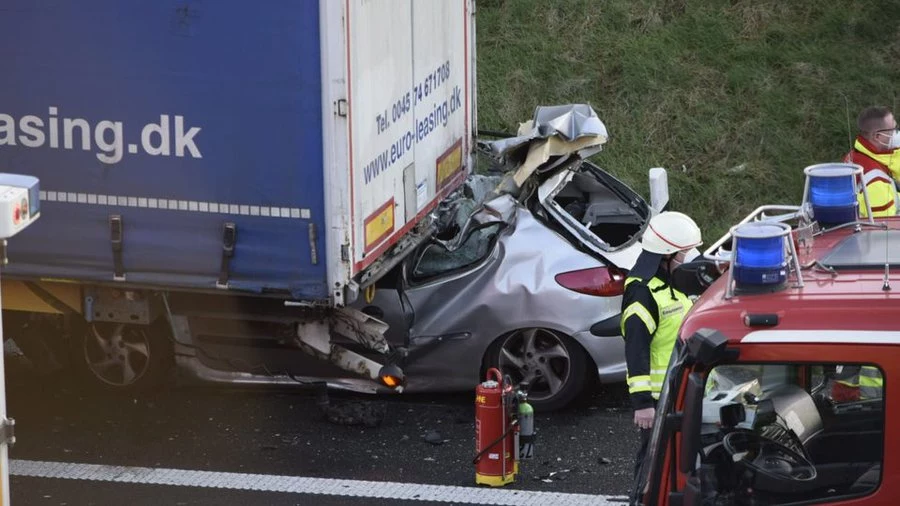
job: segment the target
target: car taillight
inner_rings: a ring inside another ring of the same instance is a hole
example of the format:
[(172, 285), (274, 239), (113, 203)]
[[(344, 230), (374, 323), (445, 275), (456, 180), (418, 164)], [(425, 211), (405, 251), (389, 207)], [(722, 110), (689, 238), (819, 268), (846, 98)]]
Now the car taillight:
[(555, 276), (557, 283), (570, 290), (587, 295), (598, 296), (618, 296), (624, 293), (625, 272), (615, 267), (599, 267), (562, 273)]

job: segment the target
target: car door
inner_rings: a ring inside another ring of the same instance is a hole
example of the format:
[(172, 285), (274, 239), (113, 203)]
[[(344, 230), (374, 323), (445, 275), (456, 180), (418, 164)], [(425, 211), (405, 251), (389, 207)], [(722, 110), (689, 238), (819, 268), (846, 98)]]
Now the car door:
[(364, 296), (353, 305), (390, 325), (385, 337), (392, 345), (415, 346), (421, 344), (414, 341), (415, 334), (430, 336), (440, 334), (442, 327), (429, 324), (422, 328), (416, 326), (417, 322), (431, 321), (427, 316), (435, 310), (435, 305), (448, 303), (458, 291), (466, 290), (475, 272), (483, 267), (494, 249), (501, 233), (513, 233), (516, 202), (506, 194), (493, 199), (471, 212), (454, 220), (440, 233), (436, 234), (410, 254), (397, 266), (375, 284), (376, 290), (368, 297)]

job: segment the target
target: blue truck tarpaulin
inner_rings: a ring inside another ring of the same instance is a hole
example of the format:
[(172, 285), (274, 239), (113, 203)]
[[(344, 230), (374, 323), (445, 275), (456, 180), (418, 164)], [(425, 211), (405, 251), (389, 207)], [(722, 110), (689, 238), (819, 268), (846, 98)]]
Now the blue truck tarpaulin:
[(122, 233), (121, 265), (129, 283), (214, 289), (222, 266), (223, 226), (234, 223), (237, 239), (228, 274), (230, 287), (252, 291), (289, 293), (294, 298), (323, 299), (328, 296), (324, 255), (325, 217), (323, 185), (322, 93), (320, 71), (319, 10), (318, 1), (216, 2), (159, 0), (134, 4), (111, 0), (82, 0), (70, 3), (45, 0), (5, 0), (0, 25), (0, 171), (38, 176), (41, 180), (43, 216), (40, 223), (11, 240), (9, 275), (109, 282), (115, 274), (116, 256), (111, 245), (110, 216), (121, 216)]

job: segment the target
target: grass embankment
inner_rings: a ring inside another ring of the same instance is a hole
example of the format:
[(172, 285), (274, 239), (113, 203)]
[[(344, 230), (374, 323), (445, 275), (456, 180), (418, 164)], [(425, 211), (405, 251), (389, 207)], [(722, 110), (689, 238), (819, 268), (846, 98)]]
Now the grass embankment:
[(803, 185), (802, 169), (810, 164), (839, 160), (849, 148), (848, 111), (852, 130), (858, 110), (873, 104), (896, 106), (900, 72), (900, 1), (776, 0), (479, 0), (477, 4), (478, 95), (479, 128), (514, 131), (519, 122), (532, 117), (534, 105), (589, 102), (608, 126), (611, 141), (594, 160), (646, 196), (648, 167), (661, 166), (669, 169), (670, 209), (691, 213), (704, 230), (707, 244), (754, 208), (764, 203), (799, 203)]

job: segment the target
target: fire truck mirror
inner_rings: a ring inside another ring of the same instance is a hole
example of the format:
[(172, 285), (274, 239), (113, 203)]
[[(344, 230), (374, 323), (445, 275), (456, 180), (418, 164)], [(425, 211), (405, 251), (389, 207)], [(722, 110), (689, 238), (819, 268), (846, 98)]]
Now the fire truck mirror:
[(681, 473), (691, 473), (696, 469), (698, 456), (701, 449), (701, 428), (703, 412), (704, 388), (704, 379), (697, 371), (688, 375), (684, 408), (682, 416), (681, 435), (681, 451), (679, 463)]
[(702, 328), (697, 331), (689, 338), (687, 343), (689, 355), (695, 362), (709, 367), (727, 358), (732, 359), (737, 359), (727, 349), (727, 338), (720, 332), (712, 329)]

